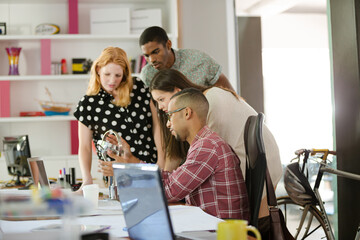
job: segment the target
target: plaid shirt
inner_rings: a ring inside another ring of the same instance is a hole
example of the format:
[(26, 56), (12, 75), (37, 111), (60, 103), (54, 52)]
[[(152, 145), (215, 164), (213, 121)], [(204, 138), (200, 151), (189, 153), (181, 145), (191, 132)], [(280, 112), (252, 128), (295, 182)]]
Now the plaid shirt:
[(184, 164), (172, 172), (162, 171), (163, 182), (166, 196), (169, 202), (175, 202), (185, 198), (187, 204), (189, 204), (200, 207), (206, 212), (217, 217), (222, 218), (249, 219), (249, 208), (246, 187), (240, 167), (240, 160), (227, 143), (214, 132), (213, 132), (206, 125), (197, 134), (188, 151), (187, 158)]

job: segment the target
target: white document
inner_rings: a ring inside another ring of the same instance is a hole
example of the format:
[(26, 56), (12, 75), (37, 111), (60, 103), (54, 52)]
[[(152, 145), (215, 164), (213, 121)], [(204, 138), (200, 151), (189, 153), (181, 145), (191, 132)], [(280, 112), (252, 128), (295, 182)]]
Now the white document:
[(173, 206), (169, 206), (170, 214), (173, 227), (175, 233), (190, 231), (197, 231), (216, 230), (218, 223), (223, 221), (223, 220), (206, 213), (198, 207), (190, 206), (177, 205)]

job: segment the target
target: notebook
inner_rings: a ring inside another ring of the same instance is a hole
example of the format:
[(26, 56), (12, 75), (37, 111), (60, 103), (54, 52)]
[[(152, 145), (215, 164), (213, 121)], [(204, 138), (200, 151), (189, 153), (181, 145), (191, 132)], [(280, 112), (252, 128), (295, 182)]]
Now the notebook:
[(40, 186), (41, 187), (47, 186), (48, 187), (50, 186), (48, 178), (46, 172), (43, 160), (39, 157), (35, 157), (31, 158), (27, 158), (31, 174), (33, 181), (34, 186), (36, 187)]
[(163, 239), (191, 239), (186, 237), (176, 236), (174, 234), (166, 199), (158, 166), (155, 164), (132, 164), (114, 163), (113, 165), (115, 178), (117, 183), (118, 195), (122, 208), (129, 236), (132, 239), (152, 239), (156, 240)]

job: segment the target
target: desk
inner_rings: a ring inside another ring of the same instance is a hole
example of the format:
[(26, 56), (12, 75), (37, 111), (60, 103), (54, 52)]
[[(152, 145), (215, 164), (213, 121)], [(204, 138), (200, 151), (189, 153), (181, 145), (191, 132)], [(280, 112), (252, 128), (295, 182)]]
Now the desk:
[[(3, 233), (3, 239), (37, 239), (35, 240), (48, 239), (50, 235), (52, 240), (63, 239), (69, 239), (58, 232), (52, 232), (48, 231), (40, 233), (38, 232), (31, 232), (32, 229), (51, 224), (61, 224), (65, 221), (71, 221), (71, 224), (110, 225), (111, 227), (108, 231), (110, 234), (110, 239), (126, 239), (127, 233), (124, 229), (126, 225), (121, 211), (113, 204), (109, 204), (104, 200), (99, 202), (99, 209), (95, 210), (87, 215), (68, 220), (59, 219), (47, 220), (12, 221), (0, 220), (0, 227)], [(179, 233), (189, 231), (196, 231), (215, 230), (221, 219), (214, 217), (202, 211), (200, 208), (196, 207), (180, 205), (174, 205), (169, 207), (173, 227), (175, 233)], [(202, 238), (197, 239), (215, 239), (216, 235), (212, 233), (212, 237)], [(0, 240), (2, 235), (0, 231)], [(25, 233), (26, 238), (23, 237)]]

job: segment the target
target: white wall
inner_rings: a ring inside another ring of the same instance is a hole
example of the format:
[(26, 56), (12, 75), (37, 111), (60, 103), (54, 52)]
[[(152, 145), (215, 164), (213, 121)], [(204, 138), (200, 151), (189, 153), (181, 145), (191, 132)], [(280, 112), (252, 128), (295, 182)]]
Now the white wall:
[(301, 148), (333, 148), (333, 141), (331, 91), (330, 64), (330, 58), (328, 46), (328, 35), (327, 16), (323, 14), (282, 14), (274, 16), (262, 18), (263, 71), (264, 81), (264, 96), (266, 121), (276, 138), (279, 146), (282, 162), (287, 163), (295, 156), (294, 151)]
[(324, 14), (281, 14), (279, 15), (262, 17), (262, 47), (265, 48), (328, 48), (328, 39), (327, 16)]
[(234, 4), (233, 0), (180, 0), (179, 10), (181, 15), (179, 20), (179, 24), (181, 27), (179, 39), (182, 43), (181, 48), (198, 49), (204, 51), (215, 59), (223, 68), (223, 72), (228, 78), (234, 89), (237, 89), (237, 81), (238, 77), (237, 68), (235, 26), (235, 17)]

